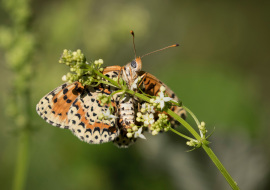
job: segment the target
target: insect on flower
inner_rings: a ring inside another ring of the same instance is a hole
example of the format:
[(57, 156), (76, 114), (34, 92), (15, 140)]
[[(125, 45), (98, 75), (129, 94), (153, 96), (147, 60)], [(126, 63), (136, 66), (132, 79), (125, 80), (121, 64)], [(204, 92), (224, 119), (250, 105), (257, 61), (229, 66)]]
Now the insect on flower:
[[(151, 52), (140, 57), (136, 57), (136, 52), (134, 40), (134, 34), (132, 30), (133, 40), (133, 47), (136, 58), (124, 66), (111, 66), (100, 69), (100, 65), (104, 64), (102, 59), (98, 60), (91, 65), (85, 61), (83, 54), (79, 51), (71, 53), (65, 50), (61, 58), (69, 61), (66, 65), (71, 65), (77, 63), (81, 64), (73, 67), (69, 70), (76, 72), (76, 76), (69, 73), (61, 78), (65, 81), (69, 81), (58, 87), (43, 97), (36, 106), (37, 113), (47, 122), (54, 126), (70, 130), (81, 140), (91, 144), (98, 144), (113, 141), (118, 147), (126, 147), (135, 142), (138, 137), (145, 138), (142, 134), (144, 130), (151, 129), (151, 125), (159, 126), (163, 122), (154, 123), (161, 111), (148, 105), (147, 110), (151, 113), (147, 116), (141, 116), (142, 120), (136, 118), (137, 113), (142, 109), (146, 109), (146, 107), (142, 108), (145, 102), (129, 94), (117, 93), (118, 88), (106, 84), (96, 81), (102, 79), (94, 76), (93, 72), (88, 71), (84, 68), (99, 68), (102, 74), (115, 81), (119, 81), (129, 89), (132, 90), (140, 91), (151, 96), (157, 96), (161, 93), (163, 99), (155, 102), (161, 104), (163, 109), (166, 100), (173, 100), (178, 101), (178, 99), (173, 91), (169, 89), (166, 85), (150, 73), (142, 71), (142, 63), (141, 59), (145, 56), (168, 48), (179, 46), (176, 44)], [(185, 119), (186, 111), (181, 107), (171, 106), (172, 110)], [(76, 59), (75, 63), (71, 62), (72, 58)], [(144, 121), (142, 118), (148, 118)], [(142, 126), (138, 128), (133, 126)]]

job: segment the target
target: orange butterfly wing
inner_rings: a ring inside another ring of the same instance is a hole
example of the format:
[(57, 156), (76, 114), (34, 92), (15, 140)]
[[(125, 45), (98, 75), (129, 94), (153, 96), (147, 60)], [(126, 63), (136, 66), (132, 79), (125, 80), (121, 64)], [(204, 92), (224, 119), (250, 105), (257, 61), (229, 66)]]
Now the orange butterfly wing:
[[(36, 107), (37, 113), (47, 122), (54, 126), (61, 128), (69, 129), (80, 139), (88, 143), (92, 143), (97, 144), (105, 142), (112, 141), (119, 136), (119, 131), (116, 119), (106, 120), (99, 120), (98, 117), (102, 113), (107, 111), (108, 107), (107, 105), (103, 106), (102, 107), (97, 99), (98, 94), (104, 94), (108, 95), (117, 89), (113, 87), (104, 87), (101, 85), (98, 87), (93, 87), (87, 86), (83, 87), (80, 82), (75, 82), (71, 84), (65, 83), (54, 90), (42, 98)], [(104, 74), (111, 76), (118, 75), (118, 71), (112, 71), (112, 68), (106, 69), (105, 67)], [(116, 114), (116, 107), (115, 112), (111, 114)]]
[[(160, 91), (160, 87), (163, 86), (166, 88), (165, 93), (170, 97), (177, 101), (179, 101), (178, 97), (175, 94), (170, 88), (157, 78), (151, 74), (143, 71), (142, 70), (139, 74), (142, 78), (143, 83), (145, 88), (145, 93), (150, 95), (153, 96), (158, 96), (158, 94)], [(182, 107), (172, 106), (171, 110), (178, 114), (180, 116), (184, 119), (186, 118), (186, 112)]]

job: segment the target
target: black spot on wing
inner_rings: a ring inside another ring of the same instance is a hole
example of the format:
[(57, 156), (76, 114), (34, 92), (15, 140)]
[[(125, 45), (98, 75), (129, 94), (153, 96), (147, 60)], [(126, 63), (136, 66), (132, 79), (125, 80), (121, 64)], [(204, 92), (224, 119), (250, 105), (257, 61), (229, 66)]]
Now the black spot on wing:
[(79, 120), (80, 118), (81, 120), (81, 115), (77, 113), (77, 114), (74, 115), (77, 116)]
[(84, 128), (85, 128), (85, 124), (82, 122), (78, 124), (80, 125)]
[(67, 85), (68, 84), (63, 84), (62, 87), (63, 90)]
[(68, 90), (66, 87), (63, 91), (63, 94), (65, 94), (69, 91)]

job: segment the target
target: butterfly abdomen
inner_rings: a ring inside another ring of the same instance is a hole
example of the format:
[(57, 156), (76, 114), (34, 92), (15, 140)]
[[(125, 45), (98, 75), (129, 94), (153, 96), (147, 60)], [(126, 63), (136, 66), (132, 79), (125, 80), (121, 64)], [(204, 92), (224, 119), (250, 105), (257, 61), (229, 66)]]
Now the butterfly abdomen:
[(135, 118), (134, 105), (133, 98), (129, 96), (127, 96), (122, 100), (120, 100), (119, 105), (118, 112), (119, 110), (119, 117), (120, 117), (119, 121), (122, 126), (126, 128), (130, 127), (130, 125), (135, 123)]

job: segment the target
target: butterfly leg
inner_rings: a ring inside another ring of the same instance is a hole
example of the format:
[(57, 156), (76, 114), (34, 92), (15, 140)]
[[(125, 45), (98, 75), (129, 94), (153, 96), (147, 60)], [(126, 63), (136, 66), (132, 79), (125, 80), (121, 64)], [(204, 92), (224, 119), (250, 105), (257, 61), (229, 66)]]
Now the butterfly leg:
[(122, 66), (121, 68), (118, 72), (118, 85), (121, 86), (120, 84), (120, 80), (119, 82), (120, 79), (120, 75), (121, 77), (123, 70), (122, 72), (123, 68)]
[(139, 84), (138, 85), (139, 88), (143, 83), (144, 80), (146, 76), (146, 73), (145, 73), (139, 77), (141, 77), (141, 80)]

